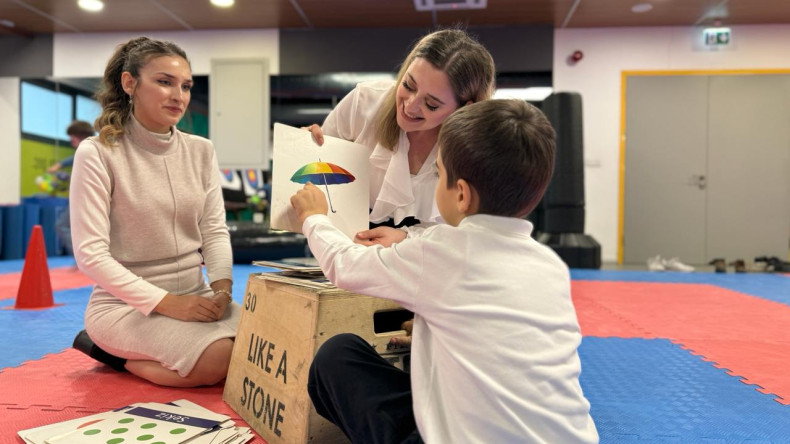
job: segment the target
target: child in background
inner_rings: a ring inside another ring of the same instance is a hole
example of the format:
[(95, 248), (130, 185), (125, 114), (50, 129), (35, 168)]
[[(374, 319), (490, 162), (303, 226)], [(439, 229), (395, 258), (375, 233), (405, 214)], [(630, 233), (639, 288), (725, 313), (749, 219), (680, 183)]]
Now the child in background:
[(577, 350), (582, 338), (571, 298), (569, 269), (553, 251), (531, 238), (532, 224), (523, 218), (536, 207), (551, 179), (555, 153), (555, 133), (542, 112), (523, 101), (488, 100), (461, 107), (446, 120), (439, 135), (437, 206), (447, 225), (437, 225), (390, 247), (356, 245), (326, 218), (326, 198), (320, 190), (309, 183), (291, 199), (311, 248), (328, 278), (339, 287), (354, 292), (393, 300), (415, 313), (410, 375), (390, 365), (364, 340), (352, 334), (335, 335), (320, 348), (311, 366), (308, 390), (318, 413), (339, 426), (354, 443), (428, 442), (433, 443), (513, 443), (517, 442), (578, 443), (598, 442), (598, 435), (578, 380), (581, 368)]
[[(73, 256), (73, 251), (71, 235), (70, 216), (68, 204), (59, 215), (56, 221), (56, 232), (68, 255)], [(76, 120), (71, 123), (67, 129), (67, 134), (69, 137), (71, 146), (76, 150), (81, 142), (87, 138), (94, 135), (94, 131), (93, 127), (88, 121)], [(73, 166), (74, 156), (72, 155), (54, 164), (47, 169), (47, 173), (54, 174), (64, 168)]]

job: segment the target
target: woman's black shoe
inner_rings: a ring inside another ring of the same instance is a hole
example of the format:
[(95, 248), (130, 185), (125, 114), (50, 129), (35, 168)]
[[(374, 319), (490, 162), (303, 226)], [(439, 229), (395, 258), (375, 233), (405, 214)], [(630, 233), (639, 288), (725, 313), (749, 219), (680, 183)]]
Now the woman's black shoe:
[(125, 365), (127, 360), (110, 354), (100, 348), (94, 343), (85, 330), (81, 330), (76, 336), (73, 343), (73, 347), (94, 359), (107, 365), (120, 372), (126, 372)]

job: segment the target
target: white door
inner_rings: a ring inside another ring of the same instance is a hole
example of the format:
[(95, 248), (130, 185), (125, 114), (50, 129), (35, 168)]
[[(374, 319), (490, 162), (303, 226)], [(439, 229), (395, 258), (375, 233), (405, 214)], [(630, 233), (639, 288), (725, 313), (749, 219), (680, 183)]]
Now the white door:
[(790, 75), (768, 75), (734, 76), (727, 75), (710, 77), (710, 116), (708, 148), (707, 249), (709, 258), (722, 257), (730, 260), (739, 258), (751, 261), (757, 256), (765, 255), (787, 259), (790, 234)]
[(623, 254), (625, 263), (644, 263), (646, 258), (659, 254), (665, 257), (677, 256), (686, 263), (703, 264), (715, 258), (754, 260), (756, 256), (774, 256), (787, 259), (790, 240), (790, 75), (681, 75), (675, 76), (632, 76), (627, 79), (626, 101), (625, 200)]
[(703, 76), (632, 76), (627, 79), (626, 106), (624, 248), (624, 263), (644, 263), (647, 258), (659, 254), (665, 257), (678, 257), (686, 263), (702, 263), (705, 259), (705, 243), (706, 155), (708, 111), (707, 78)]

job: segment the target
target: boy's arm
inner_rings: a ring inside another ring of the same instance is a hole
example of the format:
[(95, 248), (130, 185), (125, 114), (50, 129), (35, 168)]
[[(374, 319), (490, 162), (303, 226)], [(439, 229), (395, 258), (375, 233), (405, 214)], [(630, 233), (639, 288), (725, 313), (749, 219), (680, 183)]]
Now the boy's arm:
[(379, 246), (368, 247), (355, 244), (342, 232), (335, 227), (326, 215), (327, 207), (325, 195), (315, 186), (308, 184), (290, 199), (303, 226), (303, 231), (311, 248), (327, 278), (340, 288), (357, 293), (394, 300), (407, 309), (414, 311), (415, 295), (422, 277), (423, 261), (421, 242), (411, 242), (387, 248)]

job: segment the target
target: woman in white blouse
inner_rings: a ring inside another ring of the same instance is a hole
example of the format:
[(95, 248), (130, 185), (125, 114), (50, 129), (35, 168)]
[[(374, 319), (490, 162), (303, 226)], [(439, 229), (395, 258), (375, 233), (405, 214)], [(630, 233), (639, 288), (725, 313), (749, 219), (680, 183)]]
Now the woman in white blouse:
[(307, 128), (313, 135), (317, 143), (322, 144), (324, 134), (355, 142), (370, 148), (370, 229), (357, 234), (355, 241), (367, 245), (380, 244), (388, 246), (405, 238), (410, 230), (439, 222), (440, 218), (434, 202), (434, 191), (437, 178), (435, 166), (438, 134), (444, 120), (461, 106), (490, 98), (494, 88), (495, 70), (493, 59), (487, 50), (464, 31), (459, 29), (444, 29), (429, 34), (420, 39), (402, 64), (396, 81), (374, 81), (361, 83), (339, 102), (320, 127), (315, 124)]

